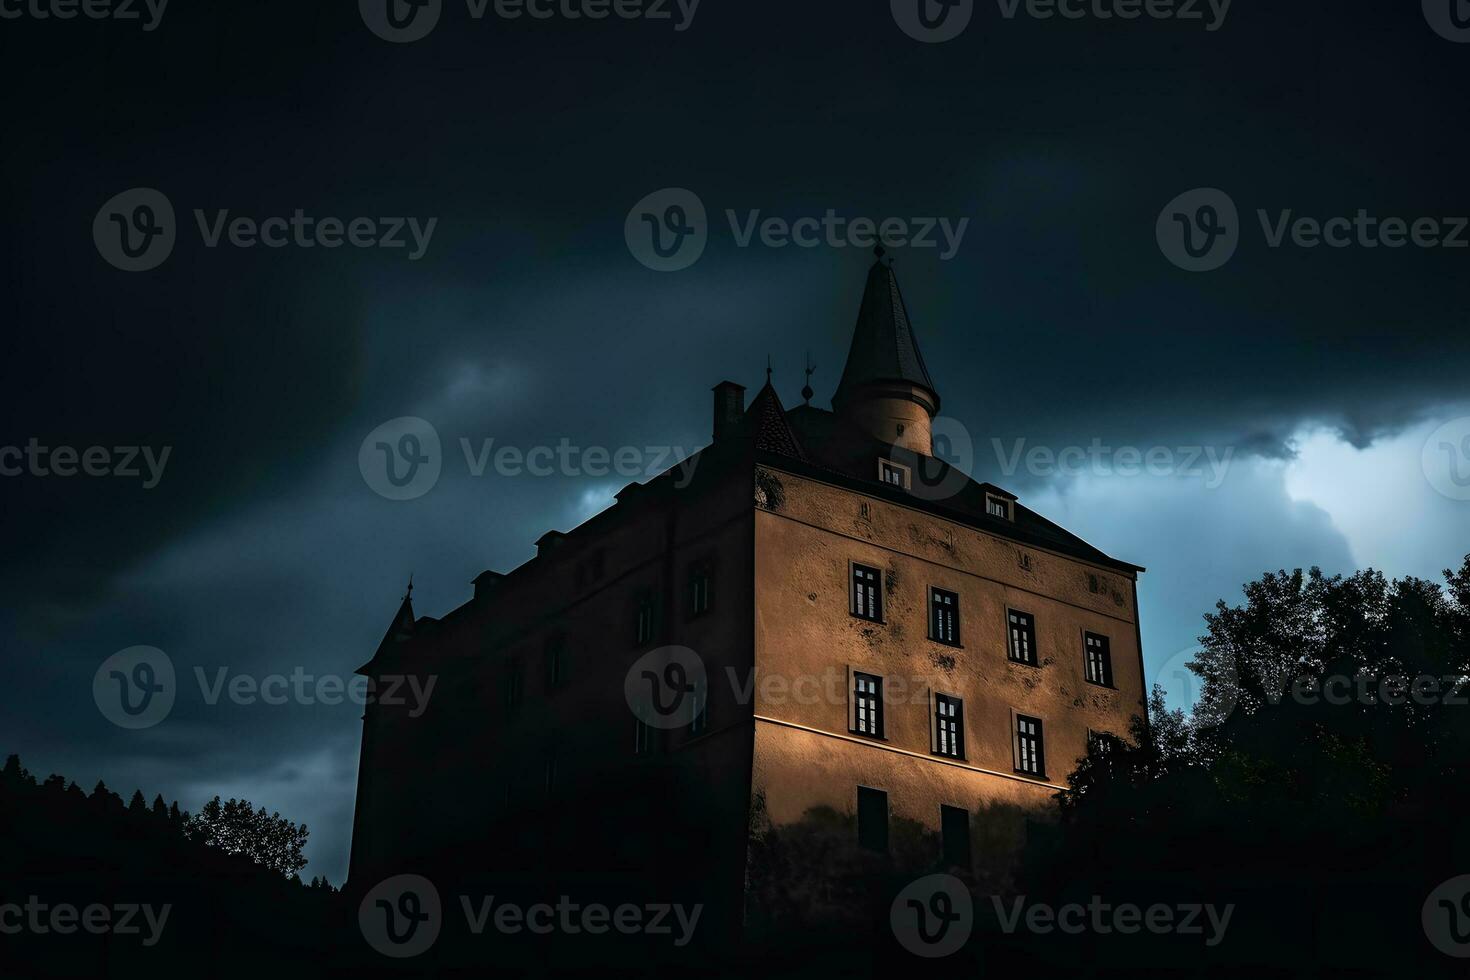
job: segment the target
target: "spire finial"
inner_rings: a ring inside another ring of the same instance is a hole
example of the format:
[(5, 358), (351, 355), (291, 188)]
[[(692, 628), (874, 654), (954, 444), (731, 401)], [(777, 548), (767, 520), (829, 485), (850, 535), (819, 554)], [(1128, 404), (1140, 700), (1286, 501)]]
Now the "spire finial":
[(772, 361), (771, 356), (768, 352), (766, 373), (767, 377), (766, 379), (768, 386), (771, 382), (772, 374)]
[(806, 383), (801, 392), (806, 404), (809, 405), (814, 393), (810, 383), (812, 376), (817, 367), (811, 362), (810, 351), (807, 350), (805, 356), (806, 365), (805, 369)]
[(411, 571), (408, 581), (406, 594), (404, 599), (410, 601), (413, 589), (413, 574)]
[(886, 249), (880, 240), (875, 246), (873, 251), (876, 259), (881, 262), (886, 254)]

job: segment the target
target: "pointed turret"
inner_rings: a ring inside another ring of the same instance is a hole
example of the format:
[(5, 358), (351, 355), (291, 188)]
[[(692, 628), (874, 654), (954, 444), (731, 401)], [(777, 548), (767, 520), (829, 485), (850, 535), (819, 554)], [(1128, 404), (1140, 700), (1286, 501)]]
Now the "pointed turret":
[(371, 659), (365, 664), (357, 669), (356, 673), (372, 676), (374, 666), (380, 658), (388, 654), (393, 648), (411, 638), (416, 620), (412, 604), (412, 578), (410, 577), (408, 588), (383, 638)]
[(787, 420), (784, 408), (779, 397), (771, 383), (769, 379), (758, 393), (746, 413), (747, 429), (753, 439), (756, 450), (803, 459), (804, 454)]
[(869, 270), (848, 358), (833, 401), (834, 410), (879, 440), (932, 456), (932, 420), (941, 402), (918, 346), (892, 265), (883, 261), (884, 249), (880, 246), (875, 249), (876, 260)]

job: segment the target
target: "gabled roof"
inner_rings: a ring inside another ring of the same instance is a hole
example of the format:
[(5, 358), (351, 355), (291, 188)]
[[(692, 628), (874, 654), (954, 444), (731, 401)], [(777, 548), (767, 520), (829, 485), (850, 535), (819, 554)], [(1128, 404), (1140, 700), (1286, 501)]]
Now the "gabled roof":
[(937, 408), (938, 395), (923, 359), (892, 266), (883, 262), (881, 255), (869, 270), (849, 353), (833, 404), (838, 404), (859, 387), (873, 383), (902, 382), (922, 387), (932, 394)]

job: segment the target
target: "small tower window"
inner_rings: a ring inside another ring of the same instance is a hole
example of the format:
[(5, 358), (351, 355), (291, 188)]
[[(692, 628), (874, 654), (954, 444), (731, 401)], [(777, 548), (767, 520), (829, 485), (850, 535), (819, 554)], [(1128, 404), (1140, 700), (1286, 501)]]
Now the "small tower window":
[(910, 485), (909, 468), (885, 459), (879, 461), (879, 476), (880, 482), (907, 490)]
[(988, 515), (1008, 520), (1011, 519), (1010, 502), (1002, 498), (987, 494), (986, 499), (986, 511)]

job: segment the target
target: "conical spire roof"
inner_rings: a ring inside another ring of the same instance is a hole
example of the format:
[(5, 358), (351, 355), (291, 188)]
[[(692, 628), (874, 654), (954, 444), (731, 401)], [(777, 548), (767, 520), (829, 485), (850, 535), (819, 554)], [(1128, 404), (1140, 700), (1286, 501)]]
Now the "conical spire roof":
[(412, 634), (416, 619), (412, 604), (412, 579), (392, 622), (379, 645), (376, 656), (409, 638)]
[(746, 416), (756, 449), (763, 452), (769, 452), (801, 459), (805, 457), (800, 445), (786, 420), (784, 407), (769, 379), (747, 409)]
[(932, 394), (937, 407), (938, 395), (919, 349), (893, 268), (882, 260), (882, 246), (875, 250), (878, 258), (869, 270), (848, 358), (834, 400), (837, 404), (862, 386), (874, 383), (906, 383), (922, 387)]

